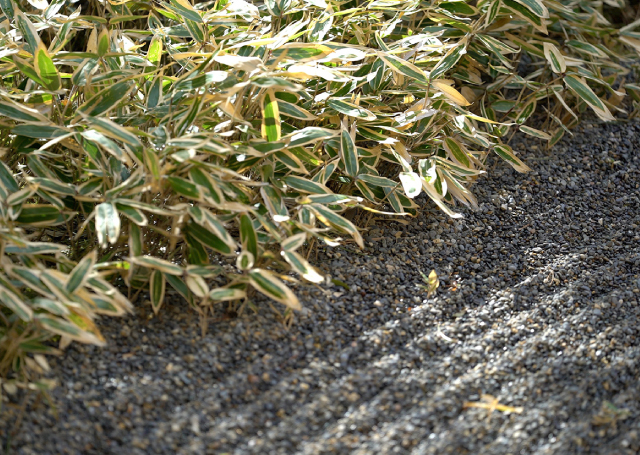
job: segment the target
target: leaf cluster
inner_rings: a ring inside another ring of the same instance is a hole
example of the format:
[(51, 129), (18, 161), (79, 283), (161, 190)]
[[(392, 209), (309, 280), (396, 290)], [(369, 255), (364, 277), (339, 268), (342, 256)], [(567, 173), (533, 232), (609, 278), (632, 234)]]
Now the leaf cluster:
[[(414, 199), (422, 192), (450, 216), (459, 217), (455, 205), (478, 206), (469, 186), (485, 171), (488, 154), (496, 154), (520, 173), (529, 170), (508, 144), (512, 134), (518, 130), (554, 145), (588, 108), (605, 121), (612, 119), (626, 90), (640, 100), (640, 88), (623, 82), (627, 70), (619, 63), (628, 51), (640, 49), (637, 21), (619, 30), (609, 23), (601, 1), (519, 0), (394, 0), (348, 1), (324, 0), (208, 1), (192, 3), (188, 0), (89, 0), (77, 3), (63, 0), (0, 0), (0, 150), (4, 156), (0, 171), (0, 374), (24, 386), (44, 369), (40, 354), (55, 352), (48, 340), (58, 335), (63, 346), (72, 340), (97, 344), (105, 342), (94, 322), (98, 314), (121, 315), (131, 310), (130, 300), (117, 289), (148, 292), (153, 310), (159, 311), (170, 288), (205, 319), (217, 302), (248, 302), (256, 290), (294, 311), (301, 305), (287, 284), (297, 281), (290, 272), (313, 284), (324, 280), (303, 254), (315, 241), (334, 246), (347, 238), (362, 246), (360, 230), (344, 213), (349, 209), (413, 217), (418, 209)], [(624, 1), (609, 0), (606, 8), (624, 8)]]

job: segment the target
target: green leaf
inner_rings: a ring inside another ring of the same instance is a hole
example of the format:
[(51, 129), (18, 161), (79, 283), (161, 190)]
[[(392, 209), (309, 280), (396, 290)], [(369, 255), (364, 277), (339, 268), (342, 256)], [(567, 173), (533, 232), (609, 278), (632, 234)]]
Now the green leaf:
[(34, 68), (43, 84), (48, 90), (55, 91), (59, 89), (61, 85), (61, 81), (60, 76), (52, 60), (43, 44), (41, 42), (40, 45), (36, 51), (34, 62), (35, 62)]
[(134, 264), (154, 270), (160, 271), (165, 274), (170, 275), (181, 276), (184, 271), (182, 267), (166, 260), (158, 258), (151, 256), (146, 255), (144, 256), (136, 256), (129, 259)]
[(32, 308), (40, 308), (46, 310), (46, 311), (55, 315), (62, 316), (69, 314), (69, 310), (67, 309), (65, 305), (58, 301), (52, 300), (47, 298), (43, 298), (37, 297), (32, 300)]
[(516, 123), (521, 124), (525, 123), (531, 116), (535, 111), (537, 104), (535, 96), (520, 110), (516, 116)]
[(542, 0), (515, 0), (525, 6), (535, 14), (542, 18), (549, 18), (549, 13)]
[(94, 249), (82, 259), (76, 266), (69, 275), (66, 285), (66, 290), (71, 294), (81, 287), (88, 278), (89, 273), (93, 268), (96, 261), (96, 252)]
[(385, 177), (381, 177), (373, 175), (365, 174), (358, 175), (358, 179), (368, 184), (384, 188), (395, 188), (399, 185), (396, 181), (389, 179)]
[(500, 11), (501, 4), (501, 0), (493, 0), (490, 5), (487, 11), (487, 14), (485, 18), (485, 26), (489, 26), (494, 23)]
[(285, 137), (284, 139), (290, 139), (289, 147), (294, 147), (306, 145), (311, 143), (315, 143), (321, 140), (325, 140), (336, 136), (340, 133), (334, 130), (330, 130), (325, 128), (313, 127), (306, 127)]
[(293, 251), (288, 251), (284, 250), (282, 254), (284, 258), (294, 271), (304, 278), (306, 280), (313, 283), (320, 283), (324, 281), (324, 277), (317, 272), (309, 263), (306, 259), (299, 254)]
[(268, 89), (265, 93), (262, 104), (262, 113), (263, 117), (262, 126), (262, 136), (270, 142), (274, 142), (279, 140), (281, 136), (281, 122), (277, 99), (276, 98), (273, 89)]
[(292, 236), (288, 238), (281, 243), (282, 250), (287, 251), (294, 251), (303, 246), (307, 238), (306, 233), (300, 233)]
[(170, 285), (192, 306), (194, 306), (193, 297), (192, 293), (182, 279), (177, 276), (169, 274), (165, 274), (165, 278)]
[(215, 302), (229, 301), (242, 299), (246, 298), (246, 291), (239, 289), (227, 287), (220, 288), (215, 288), (210, 291), (208, 295), (209, 299)]
[(185, 79), (181, 80), (175, 84), (174, 89), (177, 91), (188, 91), (200, 88), (210, 84), (224, 81), (229, 75), (229, 73), (225, 71), (211, 71), (209, 72)]
[(553, 72), (557, 74), (561, 74), (565, 73), (566, 69), (566, 63), (564, 57), (560, 52), (555, 45), (551, 43), (545, 42), (544, 45), (544, 54)]
[(195, 10), (188, 0), (170, 0), (171, 4), (170, 5), (162, 1), (163, 6), (165, 6), (169, 8), (185, 19), (193, 21), (199, 23), (203, 23), (203, 20), (199, 13)]
[(163, 50), (163, 43), (162, 38), (158, 35), (154, 35), (154, 37), (149, 45), (149, 49), (147, 53), (147, 58), (150, 62), (155, 64), (159, 63), (162, 56)]
[(444, 139), (443, 145), (445, 149), (448, 153), (451, 158), (465, 167), (469, 168), (471, 165), (469, 157), (466, 150), (463, 145), (454, 139), (449, 137)]
[[(12, 210), (19, 211), (20, 206), (33, 196), (34, 193), (36, 193), (36, 189), (32, 187), (27, 187), (9, 195), (6, 199), (6, 205), (12, 206)], [(0, 185), (0, 193), (5, 192), (6, 188)]]
[(350, 234), (361, 248), (364, 248), (364, 244), (361, 236), (358, 230), (350, 221), (327, 208), (319, 204), (310, 204), (308, 207), (312, 210), (320, 221), (326, 225), (334, 228), (340, 231)]
[(14, 5), (12, 1), (13, 0), (0, 0), (0, 8), (5, 15), (11, 23), (14, 19)]
[(223, 202), (225, 198), (218, 184), (211, 175), (205, 172), (200, 167), (194, 167), (189, 170), (189, 175), (190, 179), (198, 185), (205, 188), (209, 190), (207, 194), (217, 205)]
[(118, 211), (122, 213), (129, 219), (139, 226), (146, 226), (148, 223), (146, 216), (138, 209), (127, 205), (123, 203), (116, 203), (116, 207)]
[(249, 251), (243, 250), (238, 257), (236, 261), (236, 266), (239, 270), (244, 271), (251, 269), (253, 267), (255, 259), (253, 254)]
[(537, 129), (532, 128), (528, 126), (522, 125), (520, 125), (519, 130), (528, 135), (534, 137), (545, 140), (551, 140), (551, 135)]
[(33, 56), (41, 44), (41, 40), (33, 24), (20, 9), (17, 3), (14, 3), (14, 11), (13, 11), (16, 24), (22, 35), (23, 39), (27, 45), (27, 49)]
[(4, 162), (0, 161), (0, 184), (7, 190), (12, 193), (19, 191), (19, 187), (17, 183), (11, 170)]
[(341, 100), (328, 100), (327, 103), (328, 106), (345, 115), (367, 121), (371, 121), (377, 118), (373, 113), (354, 104)]
[(291, 175), (283, 178), (284, 181), (287, 185), (296, 190), (299, 191), (312, 194), (328, 194), (332, 193), (331, 190), (324, 185), (305, 178)]
[(422, 70), (413, 64), (394, 55), (382, 52), (378, 52), (378, 57), (384, 61), (393, 71), (415, 80), (425, 85), (429, 83), (429, 76)]
[(196, 223), (190, 223), (188, 226), (188, 233), (196, 240), (205, 246), (226, 255), (231, 255), (235, 254), (235, 249), (232, 249), (223, 239), (206, 228)]
[(155, 270), (151, 273), (149, 286), (150, 294), (150, 298), (152, 306), (153, 312), (157, 315), (162, 304), (164, 300), (166, 288), (166, 283), (165, 276), (163, 272), (159, 270)]
[(512, 150), (512, 148), (507, 145), (496, 145), (494, 148), (494, 152), (499, 156), (509, 163), (515, 170), (522, 173), (532, 170), (527, 166), (519, 159), (515, 155)]
[[(294, 92), (299, 91), (305, 89), (300, 85), (294, 83), (283, 78), (277, 77), (273, 77), (262, 76), (251, 79), (251, 84), (258, 87), (265, 88), (270, 88)], [(262, 63), (261, 59), (259, 64), (263, 64)]]
[(92, 97), (79, 107), (78, 111), (85, 114), (90, 117), (97, 117), (107, 112), (119, 104), (124, 102), (127, 96), (134, 86), (125, 81), (123, 81), (112, 85)]
[(4, 251), (8, 254), (26, 255), (37, 254), (54, 254), (62, 252), (67, 248), (63, 245), (56, 244), (45, 242), (26, 242), (21, 245), (6, 245)]
[(340, 151), (341, 160), (343, 161), (347, 175), (354, 177), (358, 175), (359, 169), (359, 164), (357, 151), (354, 140), (344, 124), (341, 132)]
[(34, 226), (47, 226), (57, 224), (65, 221), (61, 217), (59, 210), (54, 207), (49, 205), (31, 204), (26, 204), (22, 206), (19, 217), (15, 220), (19, 223)]
[(143, 251), (143, 240), (142, 233), (140, 229), (136, 224), (129, 225), (129, 241), (130, 255), (131, 257), (138, 256), (142, 255)]
[(103, 58), (109, 51), (109, 47), (110, 43), (109, 38), (109, 31), (107, 28), (103, 28), (98, 36), (98, 55)]
[(607, 58), (607, 54), (602, 50), (594, 45), (583, 41), (569, 40), (565, 44), (577, 50), (582, 53), (598, 58), (602, 59)]
[(156, 151), (150, 148), (144, 148), (143, 153), (144, 161), (147, 168), (155, 180), (159, 180), (161, 176), (161, 169), (158, 155)]
[(289, 214), (281, 194), (276, 188), (268, 186), (264, 186), (259, 189), (264, 202), (275, 221), (285, 221), (289, 219)]
[(547, 34), (547, 29), (545, 24), (542, 18), (532, 11), (527, 7), (517, 1), (513, 0), (501, 0), (504, 6), (529, 23), (542, 33)]
[(249, 272), (249, 277), (251, 285), (260, 292), (294, 310), (301, 310), (302, 308), (298, 299), (292, 291), (285, 285), (272, 273), (266, 270), (257, 268), (259, 269), (254, 269)]
[(120, 125), (106, 118), (96, 117), (87, 117), (87, 122), (96, 130), (101, 132), (111, 138), (122, 142), (126, 144), (136, 151), (141, 150), (143, 146), (141, 141), (138, 139), (137, 135)]
[(278, 162), (283, 164), (296, 173), (307, 174), (308, 172), (306, 168), (300, 159), (288, 150), (282, 150), (275, 153), (274, 156)]
[(48, 123), (48, 119), (35, 110), (9, 100), (2, 100), (0, 103), (0, 114), (12, 119), (29, 122), (33, 122)]
[(227, 248), (230, 253), (234, 253), (237, 247), (236, 241), (234, 239), (228, 232), (221, 221), (219, 220), (218, 216), (213, 214), (207, 210), (203, 210), (204, 220), (204, 224), (208, 229), (211, 232), (223, 241), (227, 246)]
[(187, 275), (185, 279), (185, 283), (195, 297), (204, 298), (209, 292), (209, 288), (204, 278), (198, 275)]
[(104, 346), (106, 343), (104, 339), (100, 336), (99, 332), (95, 333), (83, 330), (79, 325), (84, 322), (82, 318), (76, 317), (77, 323), (73, 323), (46, 313), (41, 313), (34, 315), (34, 318), (40, 326), (55, 334), (61, 335), (80, 342), (93, 344), (99, 346)]
[(24, 321), (31, 321), (33, 318), (33, 312), (29, 306), (24, 302), (24, 299), (10, 291), (10, 290), (0, 285), (0, 301), (11, 311)]
[(61, 127), (42, 124), (31, 123), (27, 124), (23, 124), (16, 126), (12, 129), (13, 134), (38, 139), (52, 139), (60, 137), (70, 133), (69, 131)]
[(606, 105), (602, 102), (586, 83), (586, 80), (575, 75), (567, 75), (564, 79), (565, 84), (581, 99), (587, 103), (602, 120), (607, 121), (615, 120), (614, 119)]
[(167, 180), (174, 191), (179, 194), (190, 199), (198, 200), (202, 200), (202, 193), (199, 187), (191, 182), (183, 178), (179, 177), (167, 177)]
[(257, 235), (250, 217), (246, 214), (241, 214), (239, 219), (240, 223), (240, 236), (243, 249), (249, 252), (256, 258), (258, 257), (258, 240)]
[(164, 76), (161, 72), (154, 78), (148, 92), (147, 96), (147, 100), (146, 104), (147, 108), (152, 109), (159, 105), (163, 98), (163, 86)]
[(55, 194), (69, 196), (73, 196), (76, 194), (76, 190), (74, 186), (69, 184), (64, 184), (56, 180), (51, 179), (42, 177), (37, 177), (28, 179), (29, 182), (33, 184), (39, 188)]
[(280, 115), (283, 115), (294, 118), (307, 121), (311, 121), (317, 119), (317, 117), (301, 107), (291, 103), (283, 101), (279, 99), (278, 104)]
[(460, 59), (466, 52), (466, 48), (467, 40), (463, 39), (452, 48), (438, 63), (430, 73), (430, 78), (433, 80), (438, 78), (443, 75), (453, 67)]
[(473, 6), (467, 5), (465, 1), (459, 0), (461, 1), (447, 1), (439, 3), (438, 7), (442, 8), (456, 15), (462, 15), (471, 16), (477, 14), (477, 10)]

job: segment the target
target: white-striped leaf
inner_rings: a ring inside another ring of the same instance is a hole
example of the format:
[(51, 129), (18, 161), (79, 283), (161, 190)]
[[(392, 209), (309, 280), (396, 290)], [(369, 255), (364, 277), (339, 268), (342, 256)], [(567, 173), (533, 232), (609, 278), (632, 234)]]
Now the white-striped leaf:
[(317, 272), (304, 257), (297, 253), (292, 251), (283, 251), (282, 254), (285, 259), (290, 265), (294, 271), (301, 275), (306, 280), (315, 283), (320, 283), (324, 281), (324, 277)]
[(243, 249), (251, 253), (254, 257), (254, 258), (258, 256), (258, 241), (257, 234), (253, 225), (251, 219), (248, 214), (242, 214), (240, 217), (240, 237)]
[(283, 115), (294, 118), (307, 121), (311, 121), (317, 119), (317, 117), (308, 111), (301, 107), (291, 103), (278, 99), (278, 104), (280, 115)]
[(378, 52), (378, 57), (385, 62), (387, 66), (397, 73), (415, 80), (426, 85), (429, 81), (429, 76), (421, 69), (413, 64), (394, 55), (383, 52)]
[(260, 292), (294, 310), (299, 310), (302, 308), (298, 299), (292, 291), (278, 278), (271, 272), (263, 269), (254, 269), (249, 272), (249, 277), (251, 285)]
[(169, 275), (181, 276), (184, 272), (183, 268), (175, 264), (163, 259), (158, 258), (151, 256), (146, 255), (144, 256), (136, 256), (129, 259), (134, 264), (155, 270), (157, 270)]
[(244, 271), (251, 269), (253, 266), (255, 261), (254, 256), (252, 253), (244, 249), (238, 256), (236, 262), (236, 266), (239, 270)]
[(107, 242), (113, 245), (117, 242), (120, 231), (120, 218), (117, 209), (113, 203), (106, 202), (98, 205), (95, 210), (95, 227), (99, 245), (103, 248), (107, 247)]
[(246, 298), (246, 291), (240, 289), (228, 287), (223, 287), (221, 288), (215, 288), (210, 291), (208, 295), (209, 299), (215, 302), (228, 301), (237, 300), (241, 299)]
[(344, 122), (341, 133), (340, 148), (340, 152), (341, 158), (344, 164), (347, 175), (354, 177), (358, 175), (359, 167), (358, 155), (355, 143)]
[(347, 102), (343, 100), (328, 100), (327, 103), (328, 106), (345, 115), (367, 121), (371, 121), (377, 119), (376, 115), (366, 109), (363, 108), (352, 103)]
[(585, 101), (603, 121), (612, 121), (614, 118), (607, 107), (597, 96), (587, 84), (585, 79), (574, 75), (567, 75), (564, 79), (565, 84), (581, 99)]
[(322, 205), (318, 204), (309, 204), (309, 208), (313, 211), (318, 219), (323, 223), (340, 231), (350, 234), (361, 248), (364, 248), (364, 244), (361, 236), (357, 228), (348, 220)]
[(531, 169), (523, 163), (520, 159), (515, 156), (511, 147), (510, 146), (501, 144), (494, 147), (494, 152), (499, 156), (509, 163), (515, 170), (522, 173), (530, 171)]
[(540, 139), (547, 140), (551, 140), (551, 135), (537, 129), (535, 129), (525, 125), (520, 125), (519, 130), (526, 134)]
[(95, 250), (93, 250), (82, 259), (71, 272), (67, 280), (66, 287), (67, 292), (73, 293), (80, 287), (81, 287), (88, 278), (91, 271), (97, 259)]
[(198, 275), (187, 275), (185, 282), (188, 287), (194, 295), (198, 297), (203, 298), (209, 293), (209, 288), (204, 278)]
[(566, 69), (566, 62), (563, 56), (554, 44), (546, 42), (544, 44), (544, 53), (545, 57), (551, 68), (553, 72), (557, 74), (561, 74), (565, 73)]
[(289, 237), (281, 243), (282, 249), (286, 251), (294, 251), (301, 247), (305, 242), (307, 237), (306, 233), (302, 232)]
[(166, 284), (165, 275), (159, 270), (154, 270), (151, 274), (149, 286), (150, 292), (150, 298), (152, 306), (153, 312), (157, 315), (160, 308), (164, 300), (166, 289)]

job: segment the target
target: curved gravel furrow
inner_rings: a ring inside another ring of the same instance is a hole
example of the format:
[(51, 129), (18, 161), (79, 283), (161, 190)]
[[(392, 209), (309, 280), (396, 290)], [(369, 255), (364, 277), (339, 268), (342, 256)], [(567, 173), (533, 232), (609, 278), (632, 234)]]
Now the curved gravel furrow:
[[(520, 176), (500, 163), (474, 189), (481, 207), (477, 212), (463, 211), (466, 218), (454, 221), (429, 208), (408, 224), (374, 221), (364, 233), (367, 249), (363, 252), (348, 246), (318, 251), (312, 259), (328, 274), (350, 286), (298, 287), (305, 308), (289, 330), (267, 309), (233, 318), (221, 312), (201, 339), (196, 317), (177, 299), (156, 319), (147, 305), (138, 304), (136, 318), (104, 321), (104, 332), (110, 342), (106, 349), (73, 345), (61, 359), (53, 359), (51, 375), (61, 382), (53, 394), (59, 414), (28, 395), (22, 426), (11, 442), (14, 454), (348, 454), (559, 454), (640, 454), (640, 238), (640, 121), (623, 123), (585, 125), (549, 155), (537, 150), (537, 141), (522, 141), (513, 146), (534, 171)], [(11, 433), (23, 396), (12, 397), (0, 418), (2, 434)], [(436, 270), (442, 283), (435, 297), (426, 299), (419, 271)], [(521, 413), (487, 409), (484, 393), (495, 397), (500, 405), (522, 408)]]
[[(379, 450), (384, 451), (393, 448), (378, 445), (379, 434), (399, 434), (406, 433), (406, 437), (424, 441), (414, 453), (447, 453), (447, 446), (451, 453), (459, 453), (462, 448), (453, 444), (469, 430), (464, 420), (450, 422), (442, 428), (443, 422), (438, 422), (438, 406), (445, 397), (458, 403), (465, 400), (465, 391), (474, 390), (473, 383), (509, 369), (516, 369), (522, 386), (529, 383), (537, 389), (544, 388), (547, 378), (553, 378), (548, 369), (553, 367), (553, 360), (548, 368), (538, 365), (526, 365), (532, 352), (553, 350), (547, 340), (564, 340), (568, 334), (567, 323), (557, 323), (540, 333), (527, 337), (516, 344), (515, 349), (507, 351), (483, 364), (481, 368), (472, 368), (466, 373), (458, 376), (453, 384), (446, 383), (436, 384), (433, 375), (424, 376), (424, 371), (442, 371), (442, 361), (422, 363), (418, 369), (410, 371), (401, 376), (382, 392), (333, 424), (311, 443), (307, 443), (301, 453), (318, 453), (327, 440), (338, 438), (350, 429), (356, 429), (359, 434), (367, 433), (365, 441), (359, 441), (354, 445), (363, 453)], [(415, 407), (398, 409), (396, 413), (393, 406), (384, 408), (384, 403), (392, 402), (393, 398), (407, 393), (424, 397)], [(467, 340), (456, 342), (457, 347), (450, 355), (455, 358), (478, 357), (474, 346)], [(522, 311), (517, 317), (507, 322), (506, 326), (518, 327), (524, 314), (526, 319), (533, 319), (537, 315)], [(569, 324), (576, 324), (586, 316), (584, 310), (570, 318)], [(385, 424), (371, 433), (372, 421), (380, 417)], [(588, 373), (579, 369), (572, 371), (575, 381), (584, 376), (590, 378)], [(500, 445), (500, 439), (485, 446), (483, 450), (487, 451)], [(492, 330), (481, 338), (492, 339), (497, 330)], [(503, 441), (510, 445), (509, 438), (504, 439), (510, 428), (503, 428)], [(434, 331), (420, 336), (412, 344), (425, 337), (433, 337)], [(448, 437), (434, 440), (437, 433), (444, 434)], [(550, 300), (567, 292), (562, 291), (556, 294)], [(535, 394), (534, 388), (525, 395)], [(450, 331), (457, 332), (453, 326)], [(429, 415), (437, 418), (430, 420)], [(582, 389), (587, 385), (583, 382)], [(438, 431), (434, 431), (439, 424)]]

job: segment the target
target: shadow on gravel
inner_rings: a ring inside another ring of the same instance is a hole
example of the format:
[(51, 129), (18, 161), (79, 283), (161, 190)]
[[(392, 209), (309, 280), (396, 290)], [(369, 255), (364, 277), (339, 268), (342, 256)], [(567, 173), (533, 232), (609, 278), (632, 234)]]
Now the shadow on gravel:
[[(366, 232), (367, 249), (363, 253), (348, 246), (319, 252), (316, 264), (351, 287), (298, 288), (305, 309), (289, 331), (267, 310), (212, 325), (206, 338), (200, 339), (196, 319), (181, 302), (171, 306), (157, 320), (141, 302), (137, 318), (103, 321), (110, 344), (105, 350), (75, 345), (51, 365), (60, 385), (53, 394), (59, 415), (29, 396), (21, 428), (11, 443), (15, 454), (344, 454), (635, 454), (640, 452), (640, 327), (638, 323), (640, 286), (639, 122), (584, 125), (571, 142), (565, 141), (549, 155), (535, 149), (535, 141), (516, 142), (515, 147), (534, 172), (519, 176), (501, 164), (474, 188), (482, 207), (458, 222), (428, 210), (406, 225), (377, 223)], [(420, 272), (436, 269), (442, 281), (437, 296), (429, 300), (420, 288)], [(483, 393), (496, 397), (501, 405), (522, 407), (522, 414), (464, 406), (465, 402), (479, 402)], [(5, 436), (19, 413), (20, 400), (14, 397), (0, 417)]]

